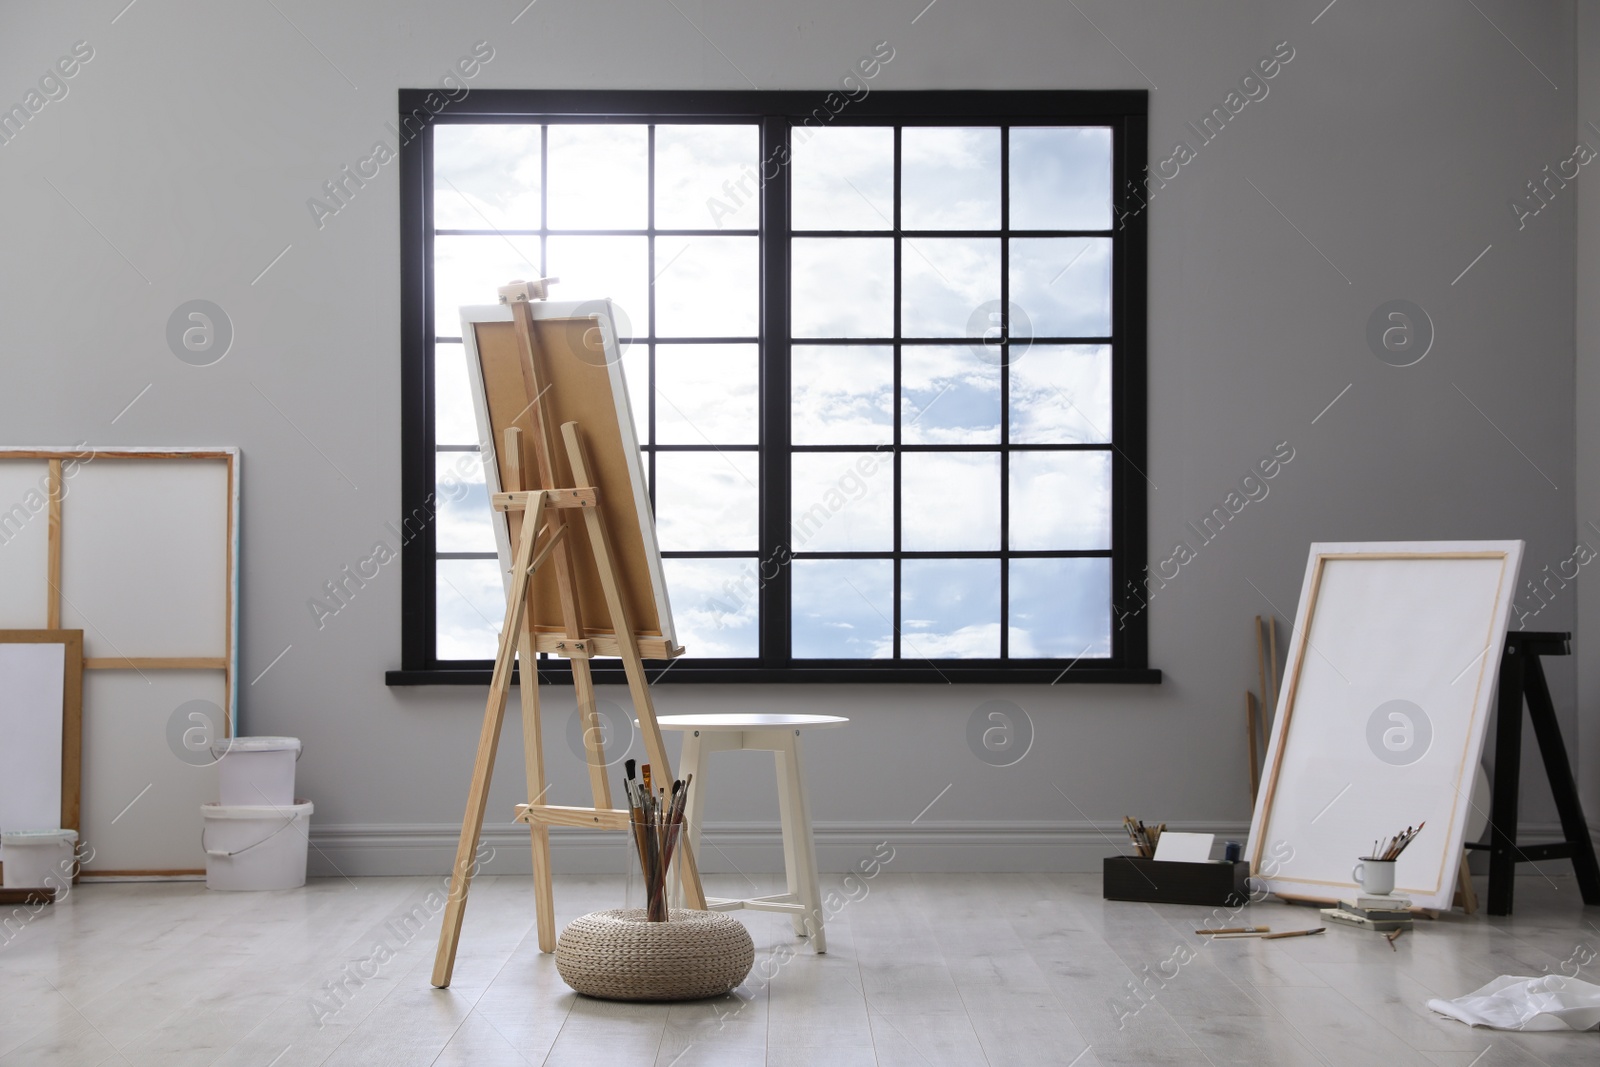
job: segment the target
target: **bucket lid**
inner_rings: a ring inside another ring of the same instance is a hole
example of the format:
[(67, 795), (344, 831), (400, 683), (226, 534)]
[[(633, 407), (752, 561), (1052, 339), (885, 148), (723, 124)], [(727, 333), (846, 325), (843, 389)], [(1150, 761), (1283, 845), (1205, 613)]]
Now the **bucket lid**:
[(300, 751), (302, 746), (299, 738), (291, 737), (257, 736), (255, 737), (238, 737), (218, 739), (212, 746), (214, 753), (226, 754), (240, 752)]
[(309, 816), (314, 812), (313, 802), (297, 797), (294, 804), (285, 806), (261, 805), (223, 805), (219, 803), (205, 803), (201, 805), (202, 816), (208, 819), (260, 819), (281, 818), (285, 816)]
[(6, 831), (0, 834), (0, 846), (50, 844), (76, 842), (78, 838), (78, 831), (69, 829), (42, 829), (36, 830)]

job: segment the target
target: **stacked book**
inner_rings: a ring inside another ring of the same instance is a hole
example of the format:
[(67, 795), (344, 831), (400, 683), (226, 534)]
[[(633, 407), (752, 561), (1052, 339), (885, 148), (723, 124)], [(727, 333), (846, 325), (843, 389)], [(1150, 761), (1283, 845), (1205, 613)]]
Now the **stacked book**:
[(1340, 901), (1337, 907), (1321, 909), (1321, 914), (1326, 921), (1385, 933), (1398, 930), (1410, 930), (1413, 926), (1413, 918), (1409, 910), (1413, 905), (1408, 897), (1393, 895), (1365, 895)]

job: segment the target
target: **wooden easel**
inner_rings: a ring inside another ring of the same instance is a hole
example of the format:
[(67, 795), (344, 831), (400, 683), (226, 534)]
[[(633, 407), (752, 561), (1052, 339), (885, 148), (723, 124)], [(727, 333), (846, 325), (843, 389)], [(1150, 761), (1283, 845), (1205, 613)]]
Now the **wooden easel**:
[[(628, 830), (629, 811), (612, 807), (589, 659), (597, 654), (621, 657), (633, 706), (657, 780), (672, 780), (672, 772), (656, 719), (643, 664), (644, 649), (655, 658), (670, 658), (684, 651), (667, 642), (638, 637), (630, 618), (600, 500), (578, 423), (565, 422), (559, 430), (573, 485), (558, 488), (555, 444), (534, 349), (534, 332), (529, 300), (544, 298), (546, 282), (517, 283), (500, 289), (501, 301), (511, 305), (534, 430), (531, 436), (540, 489), (531, 489), (523, 470), (523, 434), (516, 426), (504, 431), (509, 476), (490, 503), (507, 514), (515, 550), (502, 628), (432, 978), (433, 987), (449, 986), (515, 662), (521, 658), (520, 687), (528, 802), (516, 806), (516, 820), (529, 824), (539, 947), (552, 953), (556, 944), (549, 839), (549, 826)], [(593, 802), (591, 809), (547, 804), (537, 674), (540, 651), (569, 659), (583, 728)], [(585, 630), (574, 562), (576, 541), (586, 541), (596, 567), (613, 630)], [(554, 568), (563, 632), (536, 631), (531, 605), (534, 573), (546, 566)], [(677, 865), (687, 906), (703, 910), (705, 900), (693, 854), (686, 840), (679, 845)], [(569, 536), (580, 514), (586, 538)]]
[[(1489, 844), (1467, 843), (1467, 849), (1489, 849), (1490, 859), (1487, 910), (1490, 915), (1501, 916), (1512, 914), (1516, 863), (1566, 858), (1572, 861), (1576, 881), (1585, 906), (1600, 905), (1600, 870), (1540, 659), (1544, 655), (1570, 655), (1570, 632), (1509, 632), (1499, 671), (1495, 765), (1490, 822), (1491, 836)], [(1562, 841), (1518, 845), (1517, 838), (1523, 712), (1524, 702), (1534, 730), (1564, 834)]]

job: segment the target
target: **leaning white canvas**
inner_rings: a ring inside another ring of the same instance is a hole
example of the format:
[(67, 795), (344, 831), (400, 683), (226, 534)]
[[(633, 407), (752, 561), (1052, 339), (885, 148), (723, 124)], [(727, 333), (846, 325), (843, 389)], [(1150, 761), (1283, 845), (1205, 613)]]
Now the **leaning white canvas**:
[(61, 824), (62, 762), (65, 667), (65, 646), (59, 643), (0, 644), (0, 831), (59, 829)]
[(1251, 830), (1252, 871), (1267, 889), (1284, 896), (1332, 901), (1356, 891), (1351, 869), (1379, 840), (1426, 821), (1426, 828), (1398, 860), (1395, 890), (1425, 908), (1450, 908), (1471, 804), (1473, 774), (1482, 753), (1523, 547), (1522, 541), (1315, 543), (1311, 549)]

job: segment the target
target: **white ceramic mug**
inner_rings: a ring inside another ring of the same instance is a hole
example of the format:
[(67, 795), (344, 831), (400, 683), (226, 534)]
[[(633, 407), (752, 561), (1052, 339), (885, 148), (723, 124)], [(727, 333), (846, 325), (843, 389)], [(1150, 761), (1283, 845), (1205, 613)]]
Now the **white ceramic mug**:
[(1395, 881), (1395, 861), (1364, 857), (1352, 870), (1352, 877), (1366, 893), (1379, 896), (1389, 895), (1393, 892)]

